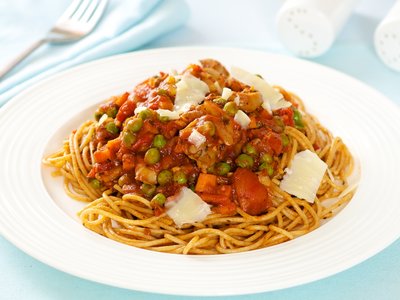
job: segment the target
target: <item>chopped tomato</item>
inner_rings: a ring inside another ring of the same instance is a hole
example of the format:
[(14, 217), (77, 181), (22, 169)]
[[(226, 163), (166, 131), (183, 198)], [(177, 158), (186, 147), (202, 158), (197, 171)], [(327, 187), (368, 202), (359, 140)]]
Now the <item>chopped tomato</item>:
[(134, 169), (135, 167), (135, 155), (127, 153), (122, 155), (122, 167), (124, 171), (129, 171)]
[(118, 138), (111, 140), (107, 142), (107, 148), (109, 149), (111, 156), (114, 156), (116, 152), (120, 149), (121, 144), (121, 140)]
[(233, 176), (233, 184), (238, 203), (241, 209), (242, 209), (247, 213), (251, 215), (258, 215), (264, 212), (271, 206), (272, 206), (272, 202), (269, 196), (267, 188), (259, 182), (257, 175), (252, 172), (248, 169), (238, 168), (235, 172)]
[(201, 198), (206, 202), (213, 205), (223, 205), (230, 201), (229, 197), (225, 195), (214, 194), (208, 193), (198, 193)]
[(213, 207), (212, 210), (216, 213), (226, 215), (233, 215), (236, 213), (236, 209), (237, 205), (232, 201), (227, 203), (226, 204)]
[(274, 153), (278, 155), (283, 152), (283, 146), (282, 142), (281, 135), (271, 131), (270, 132), (269, 131), (265, 137), (266, 143), (269, 146)]
[[(214, 206), (213, 210), (217, 213), (228, 215), (234, 214), (236, 211), (236, 205), (233, 201), (232, 196), (232, 186), (228, 185), (219, 185), (214, 189), (214, 193), (204, 192), (198, 192), (196, 191), (199, 195), (205, 202)], [(210, 175), (209, 173), (205, 175)], [(197, 189), (197, 184), (196, 187)]]
[(288, 108), (283, 108), (278, 110), (278, 114), (280, 115), (284, 124), (288, 126), (294, 126), (294, 120), (293, 115), (294, 117), (293, 109), (290, 107), (286, 107)]
[(127, 118), (133, 115), (134, 111), (136, 107), (136, 103), (131, 99), (129, 99), (125, 101), (119, 109), (116, 118), (117, 120), (122, 123)]
[(150, 79), (149, 79), (136, 86), (135, 90), (134, 88), (135, 97), (137, 97), (140, 101), (141, 102), (145, 101), (150, 93), (151, 93), (152, 89), (149, 83)]
[(111, 159), (111, 154), (109, 149), (107, 148), (109, 147), (105, 147), (103, 148), (98, 150), (94, 152), (94, 158), (96, 163), (101, 163), (106, 161), (110, 159)]
[(139, 135), (138, 134), (138, 139), (134, 145), (131, 148), (132, 151), (144, 151), (148, 148), (149, 148), (152, 143), (154, 135), (149, 133), (143, 135), (141, 131)]
[(216, 192), (217, 182), (217, 176), (212, 174), (210, 174), (200, 173), (198, 179), (195, 189), (196, 192), (201, 193), (206, 193), (213, 194)]

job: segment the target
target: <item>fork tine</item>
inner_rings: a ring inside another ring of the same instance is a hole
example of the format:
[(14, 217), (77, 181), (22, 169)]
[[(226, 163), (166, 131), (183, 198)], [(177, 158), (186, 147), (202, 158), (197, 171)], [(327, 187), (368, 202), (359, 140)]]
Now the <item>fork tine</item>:
[(76, 10), (71, 16), (70, 19), (73, 20), (78, 21), (85, 12), (89, 5), (90, 5), (91, 1), (89, 0), (83, 0), (79, 6)]
[(87, 22), (90, 18), (97, 7), (99, 3), (99, 1), (97, 0), (92, 0), (89, 5), (88, 7), (82, 16), (81, 15), (80, 21)]
[(88, 25), (92, 26), (96, 25), (96, 24), (103, 14), (103, 13), (106, 8), (108, 0), (100, 0), (98, 5), (97, 5), (96, 9), (90, 17), (88, 21)]
[(75, 12), (80, 5), (82, 1), (83, 0), (73, 0), (66, 10), (65, 11), (58, 20), (58, 22), (61, 22), (66, 20), (70, 18)]

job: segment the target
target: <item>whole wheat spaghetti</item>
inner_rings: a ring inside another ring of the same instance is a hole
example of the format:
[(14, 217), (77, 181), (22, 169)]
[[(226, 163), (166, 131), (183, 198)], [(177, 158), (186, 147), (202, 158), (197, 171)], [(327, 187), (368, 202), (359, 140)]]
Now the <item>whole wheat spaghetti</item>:
[[(56, 168), (54, 174), (63, 176), (65, 192), (72, 198), (89, 203), (78, 214), (84, 226), (93, 231), (121, 243), (155, 251), (185, 254), (212, 254), (241, 252), (276, 245), (308, 233), (319, 226), (322, 220), (332, 217), (337, 210), (351, 200), (355, 187), (348, 184), (348, 176), (353, 172), (353, 159), (347, 147), (339, 137), (335, 137), (312, 116), (308, 114), (300, 98), (280, 87), (274, 87), (274, 94), (282, 97), (269, 108), (262, 90), (257, 90), (259, 79), (254, 79), (254, 86), (240, 81), (229, 73), (219, 62), (209, 59), (189, 66), (179, 75), (161, 72), (136, 86), (132, 91), (111, 98), (99, 107), (93, 120), (86, 121), (65, 140), (61, 149), (44, 159), (45, 164)], [(282, 189), (282, 181), (291, 171), (292, 163), (296, 155), (307, 150), (315, 154), (327, 166), (313, 199), (304, 199)], [(184, 191), (192, 197), (198, 197), (212, 209), (201, 218), (181, 223), (177, 221), (180, 216), (172, 215), (170, 208), (178, 202), (189, 201), (178, 197)], [(195, 98), (197, 102), (181, 106), (186, 94), (188, 100)]]

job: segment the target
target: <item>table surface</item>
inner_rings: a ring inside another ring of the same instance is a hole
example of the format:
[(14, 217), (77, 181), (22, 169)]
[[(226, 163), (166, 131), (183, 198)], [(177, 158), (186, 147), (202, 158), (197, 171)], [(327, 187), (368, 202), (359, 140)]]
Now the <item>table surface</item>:
[[(291, 55), (278, 41), (274, 27), (275, 16), (283, 1), (277, 0), (264, 1), (260, 0), (246, 1), (242, 0), (232, 1), (215, 0), (197, 1), (187, 1), (191, 9), (191, 18), (185, 26), (149, 44), (145, 48), (198, 45), (238, 47)], [(154, 294), (132, 291), (111, 287), (81, 279), (54, 269), (30, 257), (15, 247), (0, 236), (0, 299), (162, 299), (175, 299), (184, 297)], [(393, 101), (400, 105), (399, 89), (400, 85), (400, 74), (390, 70), (381, 63), (375, 53), (373, 46), (373, 31), (395, 1), (388, 0), (363, 0), (358, 3), (355, 11), (329, 51), (312, 61), (331, 67), (355, 77), (380, 91)], [(325, 279), (300, 286), (273, 292), (233, 297), (228, 299), (382, 299), (400, 299), (400, 239), (385, 250), (364, 262), (345, 271)]]

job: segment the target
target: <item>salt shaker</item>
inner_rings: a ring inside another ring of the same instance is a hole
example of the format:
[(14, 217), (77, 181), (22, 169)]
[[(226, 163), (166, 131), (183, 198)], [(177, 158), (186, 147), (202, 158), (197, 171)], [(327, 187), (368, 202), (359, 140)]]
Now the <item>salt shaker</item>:
[(396, 71), (400, 71), (400, 0), (398, 0), (391, 9), (387, 15), (381, 22), (375, 31), (374, 40), (375, 48), (378, 55), (383, 62), (388, 66)]
[(349, 17), (357, 1), (358, 0), (287, 0), (281, 8), (277, 16), (277, 30), (279, 37), (284, 45), (291, 51), (299, 56), (308, 57), (315, 57), (320, 55), (329, 49), (340, 31)]

